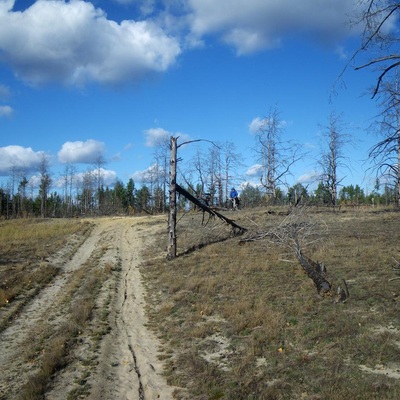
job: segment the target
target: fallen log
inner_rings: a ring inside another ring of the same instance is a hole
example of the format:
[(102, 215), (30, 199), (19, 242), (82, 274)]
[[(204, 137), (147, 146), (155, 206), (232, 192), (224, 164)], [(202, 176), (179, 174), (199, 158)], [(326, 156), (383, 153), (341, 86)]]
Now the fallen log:
[(331, 283), (326, 279), (326, 269), (321, 263), (316, 263), (307, 257), (303, 255), (301, 251), (297, 249), (296, 254), (297, 258), (301, 266), (308, 276), (314, 283), (317, 289), (319, 295), (324, 296), (331, 295), (331, 291), (332, 287)]
[(327, 277), (327, 272), (325, 267), (322, 263), (316, 262), (309, 258), (303, 253), (303, 249), (318, 242), (322, 237), (320, 224), (306, 213), (307, 208), (298, 206), (292, 209), (291, 213), (276, 227), (264, 232), (259, 232), (252, 236), (243, 239), (238, 243), (242, 245), (247, 242), (261, 240), (270, 240), (271, 242), (285, 247), (294, 253), (303, 270), (313, 282), (319, 295), (334, 297), (335, 302), (346, 302), (349, 296), (347, 285), (344, 279), (341, 280), (341, 284), (336, 286), (336, 291)]
[(349, 297), (349, 293), (346, 281), (343, 279), (341, 279), (341, 285), (337, 285), (336, 292), (331, 284), (326, 277), (327, 273), (326, 267), (320, 262), (315, 263), (314, 261), (307, 257), (300, 251), (300, 250), (296, 251), (296, 255), (303, 269), (307, 274), (309, 278), (313, 281), (317, 289), (318, 294), (322, 296), (333, 296), (336, 303), (340, 302), (345, 303)]

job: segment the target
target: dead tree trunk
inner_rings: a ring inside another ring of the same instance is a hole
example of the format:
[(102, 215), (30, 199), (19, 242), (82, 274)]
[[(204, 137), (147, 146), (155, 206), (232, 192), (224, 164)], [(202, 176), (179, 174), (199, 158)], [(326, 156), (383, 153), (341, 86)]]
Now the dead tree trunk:
[(169, 191), (170, 209), (169, 214), (168, 239), (167, 258), (172, 259), (176, 257), (176, 219), (177, 215), (176, 204), (176, 173), (177, 151), (177, 137), (170, 137), (170, 180)]

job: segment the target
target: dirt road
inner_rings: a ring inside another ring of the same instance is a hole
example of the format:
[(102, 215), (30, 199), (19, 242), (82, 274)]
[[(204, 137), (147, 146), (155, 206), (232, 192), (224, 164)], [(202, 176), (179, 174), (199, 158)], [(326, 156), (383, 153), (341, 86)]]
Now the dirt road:
[(78, 296), (80, 288), (99, 270), (111, 271), (96, 293), (95, 304), (90, 317), (74, 339), (67, 353), (66, 362), (51, 379), (51, 383), (46, 386), (45, 398), (50, 400), (82, 398), (111, 400), (120, 399), (136, 400), (171, 399), (173, 389), (167, 385), (162, 375), (163, 367), (157, 357), (160, 345), (153, 333), (146, 328), (145, 291), (140, 275), (141, 252), (151, 238), (165, 228), (161, 219), (146, 217), (142, 218), (112, 218), (93, 220), (95, 225), (89, 237), (82, 243), (69, 243), (48, 261), (61, 269), (61, 273), (27, 305), (15, 320), (0, 335), (0, 366), (0, 399), (17, 399), (28, 382), (37, 372), (41, 357), (33, 356), (46, 351), (48, 341), (59, 332), (74, 313), (86, 304), (84, 296)]

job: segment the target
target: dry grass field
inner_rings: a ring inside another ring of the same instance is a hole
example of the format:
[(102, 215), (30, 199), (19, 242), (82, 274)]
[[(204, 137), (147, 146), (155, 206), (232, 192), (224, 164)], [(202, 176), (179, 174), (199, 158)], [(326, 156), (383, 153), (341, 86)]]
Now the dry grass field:
[[(337, 301), (336, 296), (319, 296), (313, 282), (304, 272), (290, 246), (282, 246), (266, 234), (285, 222), (288, 209), (261, 208), (227, 212), (227, 216), (249, 230), (241, 236), (233, 236), (229, 226), (220, 220), (192, 212), (179, 215), (178, 230), (178, 258), (166, 261), (167, 217), (124, 218), (97, 222), (81, 220), (0, 221), (0, 353), (11, 352), (13, 332), (22, 331), (21, 319), (25, 318), (25, 336), (21, 336), (17, 364), (9, 357), (8, 365), (2, 365), (4, 379), (0, 383), (0, 399), (80, 399), (121, 399), (112, 390), (126, 390), (124, 399), (154, 399), (151, 394), (144, 397), (147, 369), (139, 372), (139, 393), (127, 388), (134, 370), (141, 368), (140, 359), (150, 349), (140, 351), (141, 342), (125, 344), (126, 352), (116, 349), (116, 342), (135, 335), (139, 316), (130, 312), (142, 302), (137, 292), (129, 293), (129, 286), (140, 280), (144, 283), (147, 317), (146, 327), (157, 336), (160, 345), (158, 359), (164, 366), (164, 377), (174, 392), (173, 398), (184, 400), (343, 399), (400, 399), (400, 280), (394, 267), (400, 259), (400, 212), (386, 209), (307, 210), (305, 217), (315, 221), (312, 244), (303, 250), (313, 260), (323, 262), (327, 269), (327, 278), (336, 288), (345, 278), (350, 295), (346, 302)], [(28, 311), (35, 305), (47, 310), (39, 319), (43, 325), (28, 321)], [(60, 288), (56, 297), (43, 296), (50, 289)], [(132, 268), (132, 261), (140, 253), (140, 268)], [(164, 392), (157, 392), (160, 399), (171, 398)], [(143, 239), (133, 242), (138, 234)], [(245, 241), (255, 237), (263, 239)], [(132, 352), (134, 361), (128, 359)]]
[(0, 221), (0, 308), (1, 312), (0, 327), (0, 333), (20, 310), (31, 299), (59, 273), (58, 268), (49, 263), (49, 258), (58, 250), (66, 245), (74, 246), (74, 241), (78, 246), (90, 232), (90, 224), (75, 220), (60, 220), (18, 219), (16, 220)]
[[(325, 264), (329, 279), (335, 286), (344, 277), (351, 297), (344, 303), (336, 302), (334, 297), (320, 297), (290, 249), (272, 243), (267, 239), (240, 244), (240, 237), (218, 241), (229, 236), (229, 229), (219, 221), (204, 219), (201, 213), (182, 215), (178, 225), (179, 257), (169, 263), (161, 258), (149, 259), (143, 269), (148, 285), (151, 321), (164, 344), (163, 358), (167, 367), (168, 383), (183, 388), (175, 393), (177, 399), (311, 399), (400, 399), (400, 280), (395, 280), (394, 259), (400, 260), (400, 213), (389, 210), (350, 210), (309, 210), (310, 218), (317, 218), (323, 228), (318, 234), (323, 239), (305, 251), (308, 256)], [(248, 237), (257, 232), (266, 232), (282, 223), (286, 211), (258, 209), (241, 211), (229, 214), (238, 224), (249, 228)], [(210, 241), (216, 241), (193, 252), (185, 250)], [(149, 256), (155, 253), (154, 249), (148, 252)]]

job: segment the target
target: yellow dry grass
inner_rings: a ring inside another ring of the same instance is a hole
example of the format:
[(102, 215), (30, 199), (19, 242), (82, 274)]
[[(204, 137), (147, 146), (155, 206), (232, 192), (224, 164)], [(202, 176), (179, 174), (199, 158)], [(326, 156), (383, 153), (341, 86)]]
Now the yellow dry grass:
[[(400, 312), (400, 281), (393, 281), (392, 257), (400, 259), (400, 213), (389, 210), (348, 210), (337, 212), (310, 209), (310, 218), (316, 217), (324, 221), (324, 240), (305, 251), (312, 259), (324, 262), (328, 270), (328, 279), (335, 285), (346, 279), (351, 295), (346, 303), (336, 303), (332, 297), (321, 298), (291, 251), (267, 240), (239, 244), (239, 238), (231, 238), (229, 229), (212, 220), (202, 226), (202, 215), (190, 214), (182, 217), (178, 225), (179, 256), (171, 262), (153, 256), (142, 269), (151, 293), (158, 293), (148, 298), (153, 303), (149, 310), (153, 327), (163, 339), (166, 349), (162, 357), (168, 365), (167, 376), (170, 383), (185, 388), (175, 393), (178, 399), (370, 399), (400, 399), (400, 380), (378, 372), (400, 369), (400, 328), (398, 324)], [(251, 229), (250, 235), (276, 227), (286, 216), (282, 209), (241, 210), (233, 215), (238, 223)], [(211, 244), (186, 254), (185, 249), (207, 242)], [(160, 256), (160, 241), (152, 251)], [(364, 367), (370, 368), (372, 372), (366, 373)], [(228, 240), (216, 242), (225, 236)]]

